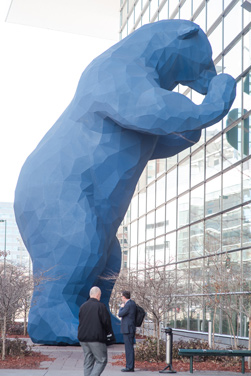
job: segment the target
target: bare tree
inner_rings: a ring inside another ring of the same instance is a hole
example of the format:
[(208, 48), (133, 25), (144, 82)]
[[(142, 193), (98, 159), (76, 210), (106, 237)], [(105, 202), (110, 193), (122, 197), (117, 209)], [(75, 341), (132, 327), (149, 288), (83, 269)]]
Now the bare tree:
[(122, 270), (118, 276), (108, 276), (107, 278), (116, 280), (111, 296), (110, 303), (110, 308), (112, 313), (117, 314), (119, 306), (118, 305), (121, 299), (121, 292), (124, 290), (130, 290), (132, 296), (139, 305), (142, 306), (147, 313), (147, 318), (153, 320), (155, 327), (155, 336), (157, 339), (157, 353), (159, 356), (160, 332), (160, 325), (168, 311), (172, 311), (176, 306), (176, 296), (181, 293), (182, 285), (181, 281), (177, 282), (176, 271), (166, 266), (160, 266), (156, 264), (153, 267), (150, 263), (144, 270), (130, 273), (126, 270)]
[[(38, 289), (42, 289), (44, 284), (49, 281), (60, 279), (61, 277), (52, 278), (47, 276), (47, 274), (50, 270), (38, 272), (36, 277), (32, 277), (23, 267), (19, 267), (9, 263), (6, 263), (0, 266), (0, 313), (2, 320), (1, 319), (2, 339), (2, 359), (5, 360), (5, 351), (7, 323), (9, 321), (17, 314), (24, 314), (24, 332), (26, 333), (27, 329), (26, 326), (28, 314), (31, 302), (31, 299), (34, 288)], [(31, 303), (36, 304), (34, 300)]]
[(0, 265), (0, 312), (2, 319), (1, 325), (2, 331), (2, 360), (6, 359), (5, 358), (5, 348), (6, 338), (7, 322), (15, 315), (22, 305), (22, 301), (23, 297), (27, 295), (27, 293), (30, 289), (30, 283), (27, 276), (25, 276), (23, 270), (11, 264), (8, 263), (4, 265)]

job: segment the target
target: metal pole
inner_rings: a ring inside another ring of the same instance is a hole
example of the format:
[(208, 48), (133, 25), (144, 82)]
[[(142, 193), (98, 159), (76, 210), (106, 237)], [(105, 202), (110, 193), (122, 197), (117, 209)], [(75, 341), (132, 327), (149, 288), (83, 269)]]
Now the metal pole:
[[(161, 371), (158, 372), (161, 373), (176, 373), (176, 372), (172, 367), (172, 354), (173, 340), (173, 336), (172, 329), (170, 328), (165, 328), (166, 338), (166, 360), (167, 366)], [(170, 368), (169, 369), (169, 370), (166, 369)]]
[(208, 342), (209, 348), (212, 348), (212, 321), (208, 321)]

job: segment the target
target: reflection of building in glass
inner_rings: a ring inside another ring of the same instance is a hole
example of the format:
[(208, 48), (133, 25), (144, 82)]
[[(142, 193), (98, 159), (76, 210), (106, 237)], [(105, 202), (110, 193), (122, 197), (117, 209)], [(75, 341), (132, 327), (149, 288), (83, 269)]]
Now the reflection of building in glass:
[(12, 263), (16, 265), (22, 266), (28, 269), (31, 267), (31, 263), (29, 255), (26, 249), (16, 224), (13, 206), (13, 203), (2, 202), (0, 205), (0, 262), (2, 262), (4, 258), (4, 251), (6, 251), (6, 261)]
[[(205, 130), (197, 144), (175, 156), (166, 160), (150, 161), (142, 174), (127, 214), (120, 229), (120, 240), (126, 261), (121, 266), (134, 273), (152, 264), (165, 265), (167, 280), (172, 273), (177, 279), (177, 284), (182, 284), (186, 292), (185, 300), (177, 297), (177, 309), (167, 313), (166, 323), (177, 328), (200, 330), (207, 330), (207, 321), (216, 314), (216, 332), (230, 333), (230, 325), (223, 308), (227, 306), (227, 299), (234, 292), (251, 290), (250, 268), (251, 264), (251, 134), (251, 13), (242, 7), (239, 0), (210, 0), (206, 2), (201, 0), (141, 0), (135, 1), (123, 0), (121, 4), (121, 15), (120, 34), (122, 38), (145, 23), (174, 18), (189, 19), (197, 23), (207, 34), (213, 49), (213, 57), (218, 73), (223, 72), (231, 74), (237, 81), (237, 95), (230, 112), (222, 121)], [(241, 313), (231, 318), (237, 334), (248, 336), (248, 317)], [(202, 96), (190, 89), (179, 85), (176, 90), (192, 99), (197, 104), (202, 101)], [(207, 294), (213, 292), (217, 297), (219, 284), (227, 294), (220, 296), (216, 309), (208, 300)], [(238, 303), (235, 294), (231, 305), (245, 303), (245, 294)], [(231, 286), (231, 290), (227, 290), (227, 283)]]

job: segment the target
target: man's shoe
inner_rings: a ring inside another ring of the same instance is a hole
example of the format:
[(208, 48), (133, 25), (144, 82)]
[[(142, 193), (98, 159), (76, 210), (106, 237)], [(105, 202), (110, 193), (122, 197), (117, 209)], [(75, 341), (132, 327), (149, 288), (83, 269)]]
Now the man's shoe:
[(123, 372), (134, 372), (134, 371), (133, 367), (132, 369), (124, 368), (120, 370)]

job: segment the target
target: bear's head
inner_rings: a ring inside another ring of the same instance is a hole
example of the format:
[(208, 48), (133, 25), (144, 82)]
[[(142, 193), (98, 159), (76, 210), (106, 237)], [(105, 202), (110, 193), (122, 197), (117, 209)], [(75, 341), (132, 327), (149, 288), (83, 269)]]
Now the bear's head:
[[(157, 22), (155, 35), (153, 35), (151, 42), (151, 48), (156, 50), (150, 59), (157, 58), (156, 69), (158, 73), (161, 87), (168, 90), (172, 90), (176, 85), (180, 83), (193, 89), (202, 94), (206, 94), (211, 80), (216, 74), (215, 66), (212, 60), (212, 49), (206, 35), (197, 24), (186, 20), (168, 20)], [(165, 22), (165, 27), (162, 26)]]

